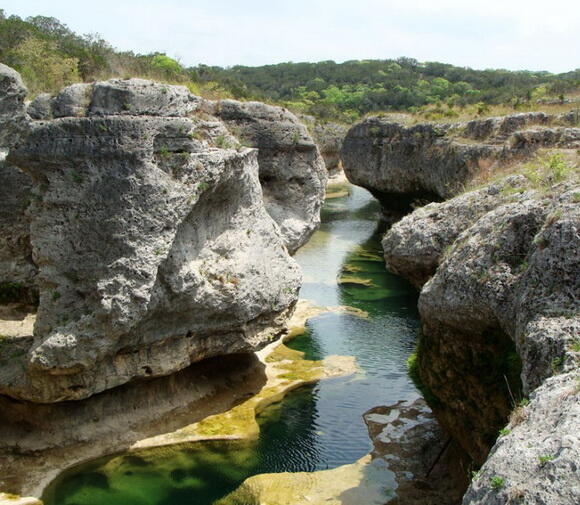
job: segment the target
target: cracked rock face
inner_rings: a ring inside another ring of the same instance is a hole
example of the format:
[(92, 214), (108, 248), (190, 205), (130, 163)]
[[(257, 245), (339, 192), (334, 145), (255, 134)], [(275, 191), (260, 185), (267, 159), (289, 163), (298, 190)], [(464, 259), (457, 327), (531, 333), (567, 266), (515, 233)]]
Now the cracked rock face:
[(579, 478), (580, 442), (577, 431), (580, 420), (579, 375), (577, 371), (550, 378), (532, 394), (530, 404), (507, 426), (508, 434), (499, 438), (486, 462), (478, 473), (463, 499), (463, 505), (502, 505), (507, 503), (569, 505), (580, 502), (580, 482)]
[(304, 126), (300, 123), (296, 117), (285, 109), (256, 102), (240, 102), (232, 100), (224, 100), (209, 105), (215, 115), (224, 121), (228, 127), (240, 140), (258, 148), (258, 161), (260, 169), (260, 178), (267, 210), (280, 227), (287, 248), (292, 254), (307, 241), (320, 223), (320, 210), (324, 197), (328, 175), (322, 158), (315, 143)]
[(19, 348), (18, 357), (3, 368), (0, 377), (0, 393), (37, 402), (51, 402), (83, 398), (137, 378), (167, 375), (210, 356), (255, 351), (271, 341), (281, 329), (296, 300), (301, 277), (297, 264), (287, 254), (282, 234), (263, 204), (256, 149), (213, 148), (211, 131), (220, 125), (187, 116), (196, 109), (198, 100), (181, 88), (132, 79), (65, 88), (52, 102), (52, 114), (61, 118), (31, 122), (29, 134), (9, 153), (8, 161), (31, 174), (36, 195), (29, 208), (32, 251), (39, 270), (37, 282), (41, 297), (33, 336), (8, 343)]

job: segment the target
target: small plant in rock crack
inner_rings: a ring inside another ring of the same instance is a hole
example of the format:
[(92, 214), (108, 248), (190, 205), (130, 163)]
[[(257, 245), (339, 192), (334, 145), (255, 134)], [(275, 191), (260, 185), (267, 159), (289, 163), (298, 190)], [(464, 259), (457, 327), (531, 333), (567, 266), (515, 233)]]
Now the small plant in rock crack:
[(481, 476), (482, 472), (483, 471), (480, 470), (476, 471), (471, 471), (471, 480), (474, 481), (478, 479)]
[(162, 157), (167, 157), (171, 154), (167, 146), (163, 146), (159, 149), (158, 154)]
[(538, 458), (540, 466), (542, 467), (546, 465), (546, 463), (550, 462), (550, 461), (554, 460), (554, 456), (552, 455), (540, 455)]
[(493, 476), (490, 481), (491, 485), (494, 490), (499, 490), (504, 487), (505, 483), (505, 479), (499, 476)]
[(202, 182), (198, 184), (197, 189), (201, 192), (203, 192), (210, 188), (210, 184), (206, 182)]
[(552, 359), (551, 364), (551, 368), (554, 373), (558, 373), (561, 372), (564, 363), (564, 359), (561, 357), (556, 357)]
[(511, 430), (507, 428), (503, 428), (499, 430), (499, 435), (502, 436), (506, 436), (510, 434), (511, 432)]
[(223, 149), (227, 149), (231, 148), (231, 143), (228, 138), (224, 135), (222, 134), (217, 137), (215, 141), (215, 145), (220, 148)]

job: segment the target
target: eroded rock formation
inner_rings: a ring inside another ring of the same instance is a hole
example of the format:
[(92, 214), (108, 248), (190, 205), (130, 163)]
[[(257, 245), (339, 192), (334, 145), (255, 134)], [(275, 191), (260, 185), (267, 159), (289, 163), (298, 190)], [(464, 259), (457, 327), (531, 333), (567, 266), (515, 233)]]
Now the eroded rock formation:
[[(9, 228), (23, 244), (19, 259), (10, 249), (2, 273), (19, 271), (16, 263), (25, 257), (32, 277), (41, 295), (33, 335), (3, 339), (2, 352), (7, 358), (0, 373), (0, 393), (40, 403), (80, 399), (138, 378), (167, 375), (210, 356), (255, 351), (268, 343), (280, 332), (295, 303), (301, 275), (287, 251), (300, 247), (317, 225), (326, 177), (318, 150), (296, 118), (283, 110), (259, 104), (224, 103), (216, 107), (227, 123), (199, 108), (203, 101), (180, 86), (171, 86), (138, 79), (108, 81), (68, 86), (55, 97), (40, 95), (29, 107), (31, 119), (19, 141), (14, 141), (7, 161), (31, 176), (32, 191), (25, 183), (21, 186), (29, 198), (17, 196), (19, 226), (11, 223)], [(259, 150), (242, 147), (235, 136), (252, 137)], [(22, 109), (25, 90), (13, 93)], [(27, 219), (30, 219), (30, 240), (26, 240)], [(13, 77), (9, 90), (22, 83)]]
[(32, 184), (30, 178), (19, 169), (5, 161), (7, 151), (15, 144), (26, 129), (27, 121), (24, 102), (27, 91), (18, 73), (9, 67), (0, 63), (0, 228), (2, 232), (0, 236), (0, 303), (6, 303), (10, 301), (32, 301), (35, 297), (34, 278), (36, 274), (36, 267), (33, 262), (29, 236), (30, 223), (26, 211), (32, 196)]
[[(463, 504), (534, 503), (575, 503), (580, 497), (575, 463), (580, 457), (580, 442), (577, 437), (579, 364), (580, 232), (578, 161), (574, 154), (580, 137), (573, 113), (551, 116), (541, 113), (529, 113), (452, 125), (417, 125), (408, 127), (380, 118), (371, 118), (352, 128), (343, 146), (343, 160), (348, 179), (372, 191), (386, 209), (399, 211), (398, 220), (382, 239), (387, 267), (410, 280), (421, 290), (419, 305), (423, 330), (418, 354), (422, 381), (438, 418), (481, 470), (464, 498)], [(463, 194), (472, 179), (487, 180), (496, 169), (517, 173)], [(555, 158), (531, 158), (545, 146), (559, 150)], [(530, 395), (529, 406), (518, 406), (522, 397)], [(531, 160), (523, 169), (517, 165), (522, 159)], [(402, 219), (400, 215), (424, 204)], [(509, 421), (508, 425), (498, 440), (498, 433)]]
[(240, 102), (232, 100), (223, 100), (218, 102), (204, 104), (207, 109), (225, 122), (228, 127), (243, 143), (258, 148), (258, 160), (265, 205), (270, 214), (280, 227), (286, 245), (292, 254), (308, 240), (320, 223), (320, 210), (324, 195), (328, 175), (325, 169), (323, 160), (315, 143), (306, 129), (293, 114), (282, 108), (257, 102)]
[(476, 176), (492, 172), (498, 167), (528, 157), (540, 147), (551, 146), (558, 147), (565, 146), (574, 148), (580, 146), (580, 129), (572, 126), (577, 122), (572, 114), (551, 116), (541, 113), (523, 113), (505, 117), (476, 120), (467, 123), (447, 124), (420, 124), (409, 126), (380, 117), (371, 117), (351, 128), (343, 144), (342, 157), (345, 173), (352, 183), (366, 188), (379, 200), (385, 209), (407, 213), (415, 206), (431, 201), (440, 201), (457, 195)]
[(318, 146), (325, 163), (326, 168), (331, 177), (342, 171), (342, 165), (340, 155), (343, 141), (348, 131), (348, 127), (342, 124), (330, 122), (324, 122), (315, 120), (315, 118), (306, 116), (305, 119), (310, 124), (309, 129)]
[[(580, 258), (580, 215), (577, 200), (580, 188), (574, 180), (542, 188), (533, 188), (524, 176), (515, 176), (440, 204), (434, 203), (417, 210), (393, 226), (383, 241), (388, 265), (422, 288), (419, 305), (423, 326), (420, 354), (422, 378), (438, 401), (433, 407), (439, 418), (478, 464), (484, 463), (500, 429), (505, 425), (511, 412), (521, 410), (508, 427), (513, 432), (499, 439), (483, 468), (483, 477), (476, 480), (463, 503), (500, 503), (508, 497), (526, 496), (526, 503), (570, 503), (569, 496), (580, 496), (579, 489), (574, 487), (574, 468), (571, 462), (580, 458), (580, 443), (574, 434), (578, 413), (578, 382), (580, 320), (578, 313)], [(524, 409), (516, 406), (521, 397), (515, 382), (520, 371), (517, 356), (521, 361), (522, 395), (532, 394), (531, 404)], [(554, 474), (554, 485), (541, 487), (542, 473)], [(551, 458), (549, 467), (538, 463), (544, 452)], [(548, 404), (552, 410), (547, 418), (539, 421)], [(514, 467), (511, 456), (516, 453), (521, 454)], [(556, 403), (557, 394), (569, 400)], [(527, 447), (532, 435), (534, 448)], [(533, 487), (527, 489), (528, 475)], [(502, 487), (501, 493), (491, 485)]]

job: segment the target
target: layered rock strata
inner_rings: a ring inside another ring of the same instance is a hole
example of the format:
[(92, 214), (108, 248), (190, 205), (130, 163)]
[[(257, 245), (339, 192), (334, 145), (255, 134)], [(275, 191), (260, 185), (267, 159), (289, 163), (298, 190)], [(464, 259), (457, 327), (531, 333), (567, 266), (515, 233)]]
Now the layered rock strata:
[(430, 201), (440, 201), (457, 195), (473, 178), (490, 173), (502, 166), (528, 157), (540, 147), (563, 147), (577, 148), (580, 144), (580, 129), (573, 113), (553, 116), (542, 113), (524, 113), (500, 118), (492, 118), (454, 124), (418, 124), (410, 127), (383, 117), (371, 117), (351, 128), (343, 142), (342, 159), (346, 175), (352, 183), (366, 188), (379, 200), (386, 210), (409, 212), (412, 208)]
[[(40, 95), (29, 107), (32, 120), (6, 160), (31, 176), (30, 202), (19, 198), (19, 215), (30, 219), (30, 240), (26, 240), (26, 225), (9, 227), (12, 234), (20, 230), (28, 258), (40, 297), (33, 335), (2, 339), (2, 352), (5, 363), (0, 373), (0, 393), (38, 403), (80, 399), (138, 378), (164, 376), (210, 356), (257, 351), (277, 336), (293, 308), (301, 277), (297, 264), (287, 255), (306, 240), (319, 221), (318, 213), (323, 198), (325, 175), (318, 150), (297, 120), (282, 109), (256, 104), (226, 102), (218, 107), (228, 124), (202, 110), (203, 101), (181, 86), (171, 86), (138, 79), (70, 85), (55, 97)], [(255, 135), (258, 150), (242, 147), (231, 130), (241, 137)], [(267, 190), (268, 174), (290, 184), (291, 192), (282, 182)], [(15, 259), (2, 273), (17, 271)], [(287, 204), (281, 203), (283, 189)]]

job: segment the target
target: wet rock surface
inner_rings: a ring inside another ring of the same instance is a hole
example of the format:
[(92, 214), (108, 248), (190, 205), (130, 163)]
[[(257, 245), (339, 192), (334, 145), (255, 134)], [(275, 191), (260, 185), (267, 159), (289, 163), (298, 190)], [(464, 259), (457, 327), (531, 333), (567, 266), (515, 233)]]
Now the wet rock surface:
[(386, 503), (390, 505), (429, 505), (435, 503), (442, 505), (459, 504), (467, 483), (467, 473), (462, 464), (467, 461), (461, 450), (451, 438), (440, 426), (430, 409), (423, 399), (401, 402), (394, 405), (377, 407), (363, 414), (374, 446), (372, 457), (383, 459), (394, 474), (396, 483), (395, 497)]
[(212, 358), (195, 364), (172, 375), (123, 385), (81, 401), (41, 404), (18, 401), (0, 395), (0, 429), (2, 433), (2, 446), (0, 450), (0, 488), (6, 492), (40, 497), (47, 484), (65, 469), (78, 463), (121, 451), (131, 451), (144, 439), (175, 431), (212, 415), (220, 414), (259, 392), (266, 382), (264, 366), (254, 354), (239, 354)]

